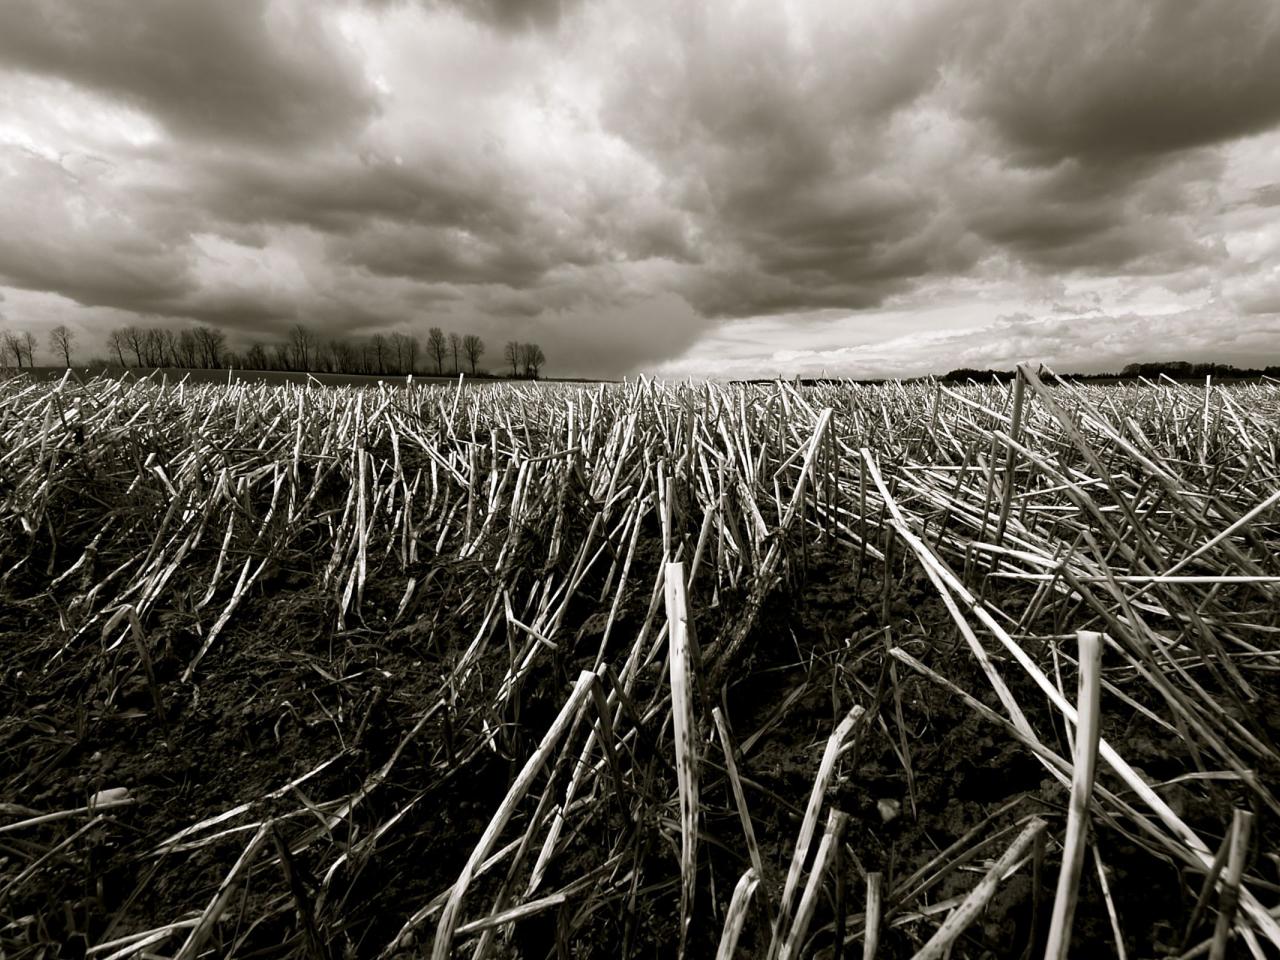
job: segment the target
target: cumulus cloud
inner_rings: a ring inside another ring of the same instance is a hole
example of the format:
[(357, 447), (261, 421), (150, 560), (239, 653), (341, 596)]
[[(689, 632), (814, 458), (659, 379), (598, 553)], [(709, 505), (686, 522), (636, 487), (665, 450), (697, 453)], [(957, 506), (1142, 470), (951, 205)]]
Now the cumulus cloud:
[(1212, 264), (1224, 254), (1212, 229), (1223, 162), (1211, 145), (1275, 125), (1280, 116), (1275, 79), (1280, 26), (1272, 6), (1258, 2), (1180, 12), (1134, 3), (1113, 4), (1099, 17), (1074, 5), (917, 3), (894, 8), (843, 4), (834, 16), (803, 17), (790, 10), (750, 18), (709, 10), (651, 22), (648, 29), (675, 42), (641, 44), (648, 55), (628, 61), (612, 82), (606, 121), (664, 172), (710, 247), (706, 269), (690, 277), (687, 295), (709, 315), (728, 317), (838, 306), (859, 310), (885, 303), (932, 277), (979, 272), (1007, 262), (1039, 272), (1164, 275)]
[(65, 164), (18, 147), (0, 151), (0, 173), (7, 187), (0, 190), (0, 220), (11, 227), (0, 232), (0, 280), (29, 289), (54, 291), (83, 303), (151, 311), (190, 289), (189, 260), (165, 224), (140, 216), (114, 192), (111, 167), (98, 164)]
[(1064, 158), (1116, 160), (1131, 156), (1151, 157), (1271, 129), (1280, 119), (1280, 7), (1265, 0), (1171, 3), (1122, 2), (1099, 4), (1084, 0), (1033, 0), (1027, 3), (988, 3), (976, 5), (962, 32), (956, 68), (962, 103), (973, 113), (991, 122), (1020, 151), (1019, 159), (1046, 165)]
[(578, 5), (578, 0), (365, 0), (369, 6), (376, 9), (418, 3), (428, 9), (456, 11), (477, 22), (504, 32), (523, 32), (533, 30), (549, 30), (559, 25), (561, 18)]
[(553, 373), (614, 375), (635, 370), (802, 369), (869, 373), (1006, 362), (997, 340), (1065, 359), (1086, 333), (1118, 360), (1153, 336), (1189, 354), (1213, 354), (1191, 316), (1223, 344), (1264, 344), (1280, 302), (1280, 195), (1271, 172), (1280, 133), (1280, 9), (1265, 0), (1179, 3), (977, 0), (756, 5), (608, 0), (233, 0), (211, 4), (185, 0), (15, 0), (0, 8), (0, 196), (0, 286), (25, 293), (7, 321), (37, 327), (70, 320), (94, 343), (118, 320), (216, 322), (241, 339), (278, 336), (293, 322), (307, 322), (325, 337), (441, 326), (486, 337), (493, 360), (505, 339), (541, 339)]
[(1171, 313), (1007, 314), (981, 325), (954, 330), (929, 330), (825, 349), (776, 349), (766, 353), (767, 343), (756, 342), (745, 350), (736, 350), (732, 330), (726, 329), (684, 357), (664, 364), (660, 371), (669, 376), (705, 376), (712, 368), (702, 350), (724, 356), (715, 369), (720, 377), (751, 378), (799, 375), (810, 376), (911, 377), (963, 368), (1012, 370), (1020, 361), (1040, 361), (1061, 372), (1093, 373), (1118, 371), (1131, 362), (1186, 359), (1232, 364), (1244, 367), (1257, 366), (1261, 357), (1273, 356), (1280, 333), (1280, 314), (1242, 317), (1219, 303)]
[(287, 6), (258, 0), (222, 0), (216, 3), (174, 3), (167, 0), (13, 0), (0, 7), (0, 60), (14, 68), (54, 76), (125, 99), (156, 117), (177, 134), (202, 139), (233, 139), (258, 143), (285, 144), (344, 133), (377, 106), (350, 52), (320, 17), (311, 16), (306, 5)]

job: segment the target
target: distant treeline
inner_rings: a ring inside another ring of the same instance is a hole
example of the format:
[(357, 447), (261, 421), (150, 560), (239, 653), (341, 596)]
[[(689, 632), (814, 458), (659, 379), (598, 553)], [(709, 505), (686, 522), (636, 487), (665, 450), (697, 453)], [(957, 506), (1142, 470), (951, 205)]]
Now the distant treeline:
[[(1044, 380), (1101, 381), (1130, 380), (1139, 378), (1156, 379), (1163, 375), (1175, 380), (1202, 381), (1207, 375), (1217, 379), (1245, 379), (1265, 377), (1280, 379), (1280, 365), (1271, 365), (1264, 368), (1240, 368), (1229, 364), (1213, 363), (1193, 363), (1185, 361), (1131, 363), (1120, 371), (1083, 374), (1074, 373), (1052, 374), (1042, 370), (1041, 376)], [(1015, 375), (1014, 371), (970, 368), (957, 368), (935, 378), (948, 383), (973, 381), (979, 383), (1011, 381)], [(787, 378), (798, 385), (811, 386), (847, 382), (849, 378), (835, 377), (804, 378), (798, 377)], [(776, 382), (779, 377), (741, 380), (736, 382), (752, 384), (764, 384)], [(886, 378), (857, 378), (857, 382), (873, 385), (886, 382)], [(927, 376), (903, 379), (915, 380), (931, 378)]]
[[(1280, 365), (1273, 365), (1262, 368), (1240, 368), (1229, 364), (1213, 363), (1195, 363), (1183, 361), (1129, 363), (1121, 371), (1086, 374), (1059, 374), (1060, 377), (1080, 381), (1112, 380), (1145, 378), (1154, 379), (1164, 376), (1176, 380), (1203, 380), (1207, 377), (1238, 379), (1258, 378), (1263, 376), (1280, 378)], [(944, 382), (966, 382), (970, 380), (981, 383), (1010, 380), (1015, 372), (985, 369), (959, 368), (942, 375), (939, 379)]]
[[(178, 330), (166, 327), (123, 326), (111, 330), (107, 339), (108, 361), (125, 368), (243, 369), (363, 375), (403, 376), (413, 374), (503, 376), (538, 379), (547, 356), (538, 344), (509, 341), (503, 346), (503, 366), (494, 375), (478, 366), (487, 346), (479, 336), (445, 331), (439, 327), (430, 327), (424, 342), (407, 333), (376, 334), (366, 337), (323, 338), (302, 324), (295, 324), (284, 339), (255, 341), (239, 352), (229, 349), (224, 331), (208, 325), (197, 325)], [(34, 367), (35, 338), (30, 332), (4, 331), (0, 336), (0, 366)], [(75, 332), (61, 324), (50, 331), (49, 352), (68, 367), (73, 363)]]

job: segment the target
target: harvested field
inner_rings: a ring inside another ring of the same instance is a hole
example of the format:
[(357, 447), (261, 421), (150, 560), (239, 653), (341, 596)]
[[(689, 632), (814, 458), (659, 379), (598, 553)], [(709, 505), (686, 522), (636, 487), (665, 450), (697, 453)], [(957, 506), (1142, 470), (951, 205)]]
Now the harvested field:
[(1280, 943), (1280, 765), (1280, 384), (1051, 386), (1029, 368), (1015, 385), (515, 385), (375, 387), (0, 380), (0, 957), (25, 957), (731, 957), (1276, 956)]
[[(347, 374), (339, 374), (324, 372), (163, 367), (158, 368), (107, 366), (74, 369), (72, 378), (81, 381), (97, 378), (121, 379), (128, 381), (147, 379), (161, 385), (174, 384), (185, 381), (187, 387), (206, 385), (286, 385), (344, 387), (377, 387), (381, 381), (390, 386), (406, 384), (406, 376)], [(66, 375), (66, 367), (38, 367), (22, 371), (30, 379), (58, 381)], [(457, 383), (457, 376), (440, 376), (419, 374), (412, 377), (416, 383)]]

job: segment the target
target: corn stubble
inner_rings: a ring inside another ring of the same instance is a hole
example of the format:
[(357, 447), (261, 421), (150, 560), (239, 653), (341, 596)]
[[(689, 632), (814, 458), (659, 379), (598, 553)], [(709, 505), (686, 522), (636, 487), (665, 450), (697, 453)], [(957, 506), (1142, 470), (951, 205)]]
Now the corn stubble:
[[(318, 610), (336, 750), (238, 802), (189, 810), (187, 821), (155, 834), (145, 786), (116, 782), (64, 805), (40, 805), (42, 770), (0, 768), (0, 949), (21, 957), (52, 946), (48, 891), (57, 874), (92, 863), (86, 844), (129, 844), (133, 893), (82, 943), (90, 957), (578, 956), (584, 954), (796, 957), (993, 956), (977, 928), (1001, 890), (1034, 887), (1012, 908), (1018, 937), (993, 955), (1064, 957), (1152, 952), (1125, 924), (1122, 883), (1105, 862), (1120, 848), (1181, 884), (1167, 917), (1184, 957), (1280, 950), (1266, 839), (1275, 838), (1277, 755), (1261, 716), (1273, 704), (1280, 618), (1280, 384), (1071, 386), (1024, 367), (1013, 385), (696, 385), (319, 387), (0, 380), (0, 543), (4, 602), (44, 634), (22, 637), (8, 618), (9, 644), (43, 642), (48, 666), (4, 681), (67, 697), (69, 667), (94, 669), (105, 711), (130, 682), (148, 694), (133, 711), (162, 738), (179, 735), (187, 710), (253, 639), (270, 645), (280, 577), (298, 577)], [(962, 833), (868, 868), (856, 853), (898, 816), (914, 819), (926, 752), (908, 742), (902, 704), (945, 696), (1038, 765), (1053, 791), (1026, 791)], [(804, 572), (818, 550), (864, 586), (848, 600), (875, 621), (799, 669), (800, 683), (766, 719), (733, 699), (758, 659), (785, 643), (763, 620), (771, 598), (804, 605)], [(413, 650), (413, 670), (386, 679), (414, 686), (400, 723), (381, 743), (365, 735), (373, 710), (344, 669), (349, 649), (370, 643)], [(1217, 815), (1192, 821), (1110, 741), (1135, 716), (1157, 728), (1188, 782), (1225, 799)], [(799, 735), (808, 788), (783, 797), (761, 782), (761, 745), (786, 725), (793, 703), (831, 690), (830, 725)], [(882, 803), (879, 816), (842, 806), (871, 741), (898, 758), (911, 804)], [(431, 812), (487, 763), (508, 771), (475, 820), (445, 824)], [(197, 862), (221, 866), (166, 918), (139, 909), (158, 873), (181, 874)], [(927, 585), (936, 622), (892, 614), (905, 579)], [(1072, 937), (1072, 915), (1086, 899), (1106, 907), (1108, 937)], [(411, 856), (419, 839), (451, 829), (452, 873)], [(945, 666), (968, 656), (982, 685), (971, 690)], [(396, 890), (356, 882), (394, 862)], [(416, 865), (437, 887), (407, 898)]]

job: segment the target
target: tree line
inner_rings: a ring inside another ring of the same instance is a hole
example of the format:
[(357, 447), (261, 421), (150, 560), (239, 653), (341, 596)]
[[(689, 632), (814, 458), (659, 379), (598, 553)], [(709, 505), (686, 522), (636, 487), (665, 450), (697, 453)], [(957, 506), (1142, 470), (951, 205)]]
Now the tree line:
[[(35, 366), (34, 359), (37, 338), (29, 331), (6, 331), (0, 331), (0, 367), (7, 366), (12, 361), (18, 368)], [(75, 334), (68, 326), (60, 324), (50, 330), (48, 338), (49, 350), (56, 357), (63, 360), (67, 366), (71, 365)]]
[(4, 331), (0, 338), (0, 360), (5, 366), (12, 360), (17, 367), (30, 366), (34, 365), (33, 355), (36, 344), (36, 338), (28, 331)]
[[(1085, 374), (1065, 373), (1058, 376), (1080, 381), (1145, 379), (1154, 380), (1164, 376), (1174, 380), (1191, 381), (1203, 381), (1205, 377), (1239, 379), (1263, 377), (1280, 378), (1280, 364), (1246, 369), (1223, 363), (1177, 361), (1132, 362), (1119, 371)], [(944, 382), (965, 382), (970, 380), (981, 383), (1010, 380), (1015, 376), (1014, 371), (985, 369), (959, 368), (937, 378)]]
[[(284, 339), (251, 342), (241, 353), (228, 348), (225, 332), (213, 326), (197, 325), (176, 331), (170, 328), (127, 326), (112, 329), (107, 336), (108, 362), (123, 367), (231, 368), (364, 375), (454, 374), (489, 375), (478, 367), (487, 347), (479, 335), (448, 332), (439, 327), (429, 327), (425, 343), (406, 333), (376, 334), (366, 337), (323, 338), (303, 324), (295, 324)], [(510, 341), (505, 345), (503, 357), (512, 377), (538, 378), (547, 358), (539, 344)], [(28, 331), (5, 331), (0, 338), (0, 364), (7, 365), (11, 360), (18, 368), (34, 366), (36, 338)], [(49, 353), (69, 367), (73, 362), (75, 332), (63, 324), (49, 332)]]

